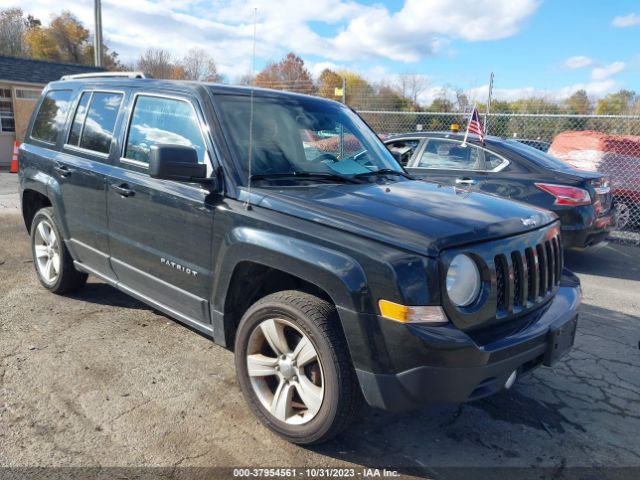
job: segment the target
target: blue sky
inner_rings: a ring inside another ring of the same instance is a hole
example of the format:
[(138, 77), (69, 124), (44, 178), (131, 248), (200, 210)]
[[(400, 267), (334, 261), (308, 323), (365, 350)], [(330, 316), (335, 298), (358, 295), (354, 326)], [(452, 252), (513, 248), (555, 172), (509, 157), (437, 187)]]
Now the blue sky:
[[(624, 63), (623, 71), (602, 80), (611, 80), (610, 84), (597, 85), (591, 93), (596, 97), (624, 87), (640, 92), (640, 2), (636, 0), (619, 0), (611, 1), (547, 0), (540, 3), (535, 12), (523, 21), (519, 32), (506, 38), (482, 41), (452, 40), (445, 50), (437, 54), (425, 56), (419, 61), (410, 64), (378, 58), (375, 64), (390, 72), (415, 71), (429, 76), (433, 84), (439, 86), (446, 85), (474, 90), (486, 84), (491, 70), (496, 74), (495, 88), (506, 90), (515, 97), (521, 90), (553, 95), (559, 90), (563, 94), (568, 87), (591, 84), (593, 68), (609, 66), (616, 63)], [(621, 28), (613, 25), (613, 18), (638, 14), (638, 24)], [(314, 23), (312, 28), (322, 35), (333, 35), (341, 26)], [(572, 57), (585, 57), (582, 68), (569, 68), (565, 62)], [(401, 11), (404, 1), (381, 2), (392, 12)], [(352, 62), (351, 66), (364, 71), (371, 68), (369, 60), (362, 62)], [(315, 61), (323, 61), (320, 56), (308, 56)], [(380, 2), (361, 2), (373, 4)]]
[[(426, 102), (442, 87), (465, 89), (473, 97), (484, 98), (490, 71), (496, 72), (496, 96), (506, 98), (540, 95), (561, 99), (584, 87), (594, 99), (623, 87), (640, 91), (640, 0), (413, 0), (181, 0), (103, 0), (104, 33), (108, 43), (126, 61), (133, 61), (149, 46), (169, 49), (177, 58), (193, 47), (203, 48), (213, 56), (222, 72), (232, 81), (250, 70), (253, 8), (258, 7), (257, 60), (258, 69), (270, 60), (277, 60), (290, 50), (301, 56), (316, 76), (324, 67), (353, 69), (378, 82), (393, 83), (402, 71), (423, 75), (427, 84), (421, 98)], [(19, 0), (14, 4), (46, 21), (54, 11), (49, 0)], [(88, 25), (92, 25), (92, 0), (65, 1), (64, 7), (69, 9)]]

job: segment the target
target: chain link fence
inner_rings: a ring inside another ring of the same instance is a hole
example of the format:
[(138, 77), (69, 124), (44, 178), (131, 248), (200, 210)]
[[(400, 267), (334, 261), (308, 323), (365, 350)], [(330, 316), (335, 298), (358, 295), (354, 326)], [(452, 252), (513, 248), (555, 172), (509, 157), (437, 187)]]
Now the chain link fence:
[[(537, 114), (493, 113), (483, 117), (489, 135), (519, 139), (560, 159), (580, 169), (602, 172), (609, 176), (618, 213), (616, 229), (611, 238), (631, 241), (640, 245), (640, 116)], [(421, 131), (449, 131), (452, 124), (458, 124), (463, 133), (469, 116), (458, 112), (410, 112), (366, 110), (358, 112), (377, 133), (384, 135)]]

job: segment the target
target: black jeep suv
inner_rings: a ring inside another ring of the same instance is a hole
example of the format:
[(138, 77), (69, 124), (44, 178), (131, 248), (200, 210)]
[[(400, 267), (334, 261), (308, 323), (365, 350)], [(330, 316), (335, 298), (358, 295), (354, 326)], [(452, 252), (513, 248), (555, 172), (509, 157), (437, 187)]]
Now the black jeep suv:
[(71, 78), (48, 84), (35, 111), (19, 154), (20, 193), (25, 224), (30, 234), (36, 272), (43, 287), (59, 295), (80, 288), (91, 274), (234, 350), (239, 384), (252, 410), (266, 426), (294, 443), (323, 442), (343, 429), (362, 395), (370, 405), (394, 411), (432, 402), (465, 402), (509, 388), (518, 376), (542, 364), (550, 365), (573, 345), (581, 289), (576, 277), (564, 269), (559, 224), (554, 213), (505, 199), (412, 179), (358, 115), (340, 103), (308, 96), (240, 87), (132, 78)]

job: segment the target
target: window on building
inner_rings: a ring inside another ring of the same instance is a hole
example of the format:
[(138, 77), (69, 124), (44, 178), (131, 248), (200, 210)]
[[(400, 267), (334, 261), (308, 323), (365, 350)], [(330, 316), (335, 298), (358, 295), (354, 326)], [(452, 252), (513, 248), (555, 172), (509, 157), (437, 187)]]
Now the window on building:
[(11, 89), (0, 88), (0, 133), (15, 132), (15, 122), (12, 102)]
[(42, 90), (17, 88), (15, 90), (15, 94), (16, 98), (21, 99), (31, 100), (35, 100), (39, 99)]
[(35, 119), (31, 135), (32, 138), (50, 143), (55, 143), (59, 135), (64, 129), (70, 102), (72, 92), (69, 90), (53, 90), (48, 92), (41, 104)]

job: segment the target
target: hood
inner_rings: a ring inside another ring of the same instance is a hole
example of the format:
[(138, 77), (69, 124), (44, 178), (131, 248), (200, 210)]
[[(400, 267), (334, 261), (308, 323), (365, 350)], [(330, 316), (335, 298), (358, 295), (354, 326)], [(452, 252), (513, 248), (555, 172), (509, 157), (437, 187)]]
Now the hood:
[[(554, 221), (557, 217), (551, 212), (522, 203), (498, 197), (420, 181), (401, 181), (391, 184), (329, 184), (310, 187), (264, 188), (252, 190), (259, 196), (256, 203), (260, 206), (373, 239), (424, 255), (435, 256), (441, 249), (513, 235), (536, 229)], [(521, 219), (534, 220), (535, 226), (529, 220), (526, 227)]]

